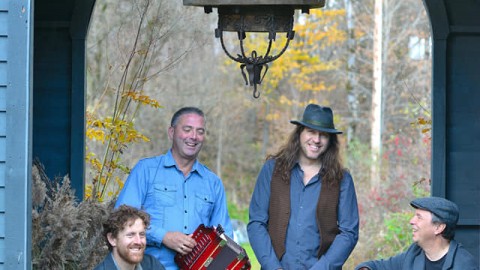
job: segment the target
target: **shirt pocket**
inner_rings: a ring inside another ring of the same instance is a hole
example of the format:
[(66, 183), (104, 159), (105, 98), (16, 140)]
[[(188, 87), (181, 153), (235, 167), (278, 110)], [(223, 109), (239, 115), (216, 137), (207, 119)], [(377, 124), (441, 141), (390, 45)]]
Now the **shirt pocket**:
[(175, 185), (155, 184), (154, 185), (154, 193), (156, 204), (159, 206), (173, 206), (175, 203), (175, 199), (177, 191), (177, 189)]
[(195, 196), (196, 200), (195, 204), (196, 212), (203, 218), (207, 218), (207, 220), (209, 220), (213, 209), (214, 203), (213, 196), (209, 194), (200, 193), (196, 193)]

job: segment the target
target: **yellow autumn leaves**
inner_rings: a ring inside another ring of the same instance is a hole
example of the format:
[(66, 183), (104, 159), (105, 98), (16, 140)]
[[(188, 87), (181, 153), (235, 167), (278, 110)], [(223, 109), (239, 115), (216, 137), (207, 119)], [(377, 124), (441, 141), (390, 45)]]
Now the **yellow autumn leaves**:
[(105, 154), (100, 158), (93, 152), (87, 152), (86, 157), (87, 164), (90, 168), (92, 176), (92, 183), (86, 185), (85, 192), (85, 199), (103, 202), (108, 198), (116, 197), (122, 188), (124, 183), (120, 176), (129, 175), (130, 169), (122, 163), (121, 156), (126, 148), (131, 144), (141, 142), (150, 142), (149, 138), (138, 131), (135, 127), (133, 121), (139, 106), (149, 106), (155, 108), (161, 108), (159, 102), (140, 92), (129, 91), (121, 95), (121, 104), (136, 103), (136, 108), (129, 117), (126, 117), (129, 112), (126, 110), (116, 110), (124, 113), (115, 117), (108, 116), (103, 118), (98, 118), (92, 113), (87, 113), (87, 117), (86, 136), (88, 140), (99, 142), (104, 146)]

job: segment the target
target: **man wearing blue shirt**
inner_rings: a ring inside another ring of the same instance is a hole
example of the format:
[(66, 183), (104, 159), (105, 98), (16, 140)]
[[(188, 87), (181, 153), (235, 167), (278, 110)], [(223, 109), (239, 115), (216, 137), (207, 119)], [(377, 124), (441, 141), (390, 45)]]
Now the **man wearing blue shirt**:
[(147, 232), (147, 246), (146, 253), (155, 256), (168, 270), (179, 269), (173, 260), (176, 252), (184, 255), (190, 252), (196, 244), (191, 235), (200, 224), (210, 227), (221, 225), (228, 236), (233, 237), (232, 227), (227, 209), (226, 197), (223, 185), (219, 177), (198, 161), (197, 157), (202, 147), (206, 133), (206, 122), (204, 114), (200, 109), (193, 107), (184, 107), (176, 112), (173, 116), (167, 133), (172, 142), (172, 147), (166, 154), (140, 160), (130, 174), (120, 194), (115, 207), (125, 204), (144, 209), (151, 217), (151, 225)]
[(302, 121), (290, 121), (297, 126), (285, 144), (277, 154), (269, 156), (258, 177), (250, 205), (248, 232), (251, 245), (262, 268), (267, 270), (282, 269), (296, 270), (301, 269), (316, 269), (321, 270), (340, 269), (354, 248), (358, 240), (359, 219), (356, 193), (351, 175), (343, 168), (340, 160), (338, 134), (343, 133), (335, 129), (332, 109), (314, 104), (306, 106)]

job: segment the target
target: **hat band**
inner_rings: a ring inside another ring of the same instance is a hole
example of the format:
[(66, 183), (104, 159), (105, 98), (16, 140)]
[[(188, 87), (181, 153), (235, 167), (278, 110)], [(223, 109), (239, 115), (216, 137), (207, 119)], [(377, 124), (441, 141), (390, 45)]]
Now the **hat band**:
[(314, 121), (312, 120), (308, 120), (310, 121), (303, 121), (306, 123), (310, 124), (324, 128), (327, 128), (334, 129), (334, 125), (330, 123)]

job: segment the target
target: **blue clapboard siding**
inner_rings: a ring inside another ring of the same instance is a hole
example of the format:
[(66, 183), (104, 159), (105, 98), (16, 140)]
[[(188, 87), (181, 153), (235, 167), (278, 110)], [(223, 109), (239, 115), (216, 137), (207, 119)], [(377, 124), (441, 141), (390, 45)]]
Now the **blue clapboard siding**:
[(7, 34), (7, 25), (8, 27), (7, 18), (8, 20), (7, 14), (8, 16), (7, 9), (7, 3), (4, 2), (6, 1), (1, 1), (0, 4), (0, 36), (6, 36)]
[(5, 178), (5, 156), (6, 146), (5, 148), (6, 141), (5, 137), (6, 123), (6, 96), (5, 98), (7, 81), (7, 43), (8, 45), (7, 27), (8, 11), (7, 13), (8, 1), (1, 1), (0, 4), (0, 269), (4, 269), (5, 255)]
[[(0, 259), (3, 263), (4, 259), (4, 255), (3, 251), (5, 234), (5, 216), (4, 211), (0, 211), (0, 239), (2, 239), (2, 241), (0, 241)], [(3, 194), (2, 194), (3, 196), (5, 195)]]
[(5, 235), (5, 214), (5, 171), (6, 149), (6, 119), (5, 96), (6, 87), (0, 84), (0, 262), (3, 262), (3, 251), (1, 248), (3, 244)]
[(0, 212), (0, 262), (2, 262), (0, 265), (0, 269), (4, 269), (4, 264), (5, 258), (4, 253), (5, 255), (5, 216), (4, 212)]
[[(7, 56), (7, 37), (6, 35), (0, 35), (0, 61), (5, 61)], [(1, 12), (0, 10), (0, 18), (2, 17)]]
[[(5, 242), (5, 199), (6, 201), (5, 194), (5, 162), (6, 144), (6, 140), (4, 136), (0, 138), (0, 150), (2, 158), (0, 161), (0, 269), (3, 269), (3, 265), (5, 256), (3, 247)], [(4, 120), (5, 114), (3, 113), (0, 118)]]
[(0, 176), (3, 176), (1, 177), (0, 178), (0, 187), (4, 187), (5, 185), (5, 161), (0, 161)]
[(31, 135), (31, 129), (32, 115), (31, 111), (32, 89), (32, 80), (31, 76), (32, 64), (32, 40), (33, 36), (32, 29), (33, 17), (32, 0), (7, 0), (0, 3), (0, 39), (4, 39), (0, 43), (7, 50), (0, 55), (5, 59), (0, 59), (0, 111), (0, 175), (2, 179), (0, 189), (0, 224), (2, 232), (0, 236), (0, 270), (5, 269), (31, 269)]
[(1, 85), (5, 86), (6, 84), (7, 69), (7, 65), (6, 62), (4, 62), (0, 61), (0, 85)]
[[(6, 134), (6, 110), (0, 108), (0, 138), (5, 138)], [(1, 147), (0, 149), (0, 162), (5, 161), (5, 151), (2, 151)], [(4, 88), (2, 87), (0, 87), (0, 93), (4, 90)], [(0, 98), (1, 98), (1, 94), (0, 94)], [(4, 96), (3, 98), (5, 98)]]
[(0, 85), (1, 85), (5, 86), (6, 84), (7, 78), (6, 80), (7, 74), (7, 65), (6, 61), (1, 61), (0, 59)]
[(0, 111), (6, 111), (6, 86), (4, 85), (0, 85)]

